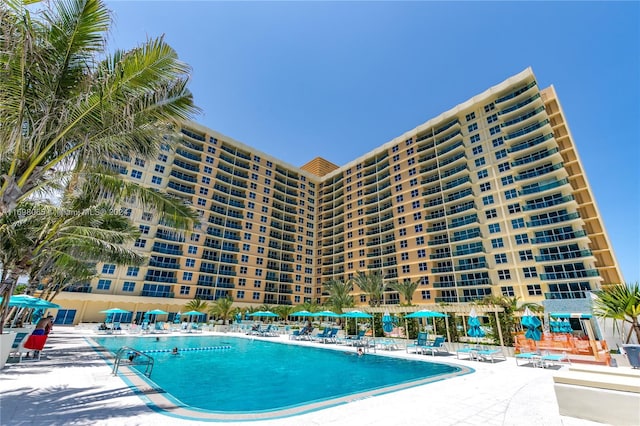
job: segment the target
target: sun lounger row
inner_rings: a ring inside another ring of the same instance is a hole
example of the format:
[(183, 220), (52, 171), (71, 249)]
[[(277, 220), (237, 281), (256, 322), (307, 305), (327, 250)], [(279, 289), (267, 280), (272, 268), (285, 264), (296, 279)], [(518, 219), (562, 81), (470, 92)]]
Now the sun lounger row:
[(436, 339), (432, 342), (427, 341), (427, 333), (419, 332), (417, 338), (414, 343), (407, 345), (406, 350), (407, 353), (414, 353), (425, 354), (429, 353), (434, 356), (438, 353), (449, 353), (445, 345), (445, 338), (441, 336), (436, 337)]
[[(552, 366), (562, 365), (571, 363), (567, 353), (555, 354), (547, 352), (542, 353), (540, 352), (526, 352), (524, 353), (516, 354), (515, 358), (517, 366), (529, 364), (535, 367), (546, 368)], [(525, 360), (525, 364), (519, 364), (517, 360)]]
[(506, 360), (506, 357), (502, 349), (490, 348), (485, 347), (481, 346), (466, 345), (456, 350), (456, 355), (458, 359), (465, 359), (479, 361), (489, 361), (493, 363), (497, 360)]

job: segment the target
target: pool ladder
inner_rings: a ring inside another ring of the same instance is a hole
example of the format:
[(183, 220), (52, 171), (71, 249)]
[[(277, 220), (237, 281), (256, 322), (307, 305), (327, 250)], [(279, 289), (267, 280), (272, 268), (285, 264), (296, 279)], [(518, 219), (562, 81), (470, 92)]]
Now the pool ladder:
[(128, 361), (128, 365), (144, 365), (145, 369), (143, 373), (145, 376), (150, 377), (154, 366), (154, 358), (142, 352), (128, 346), (124, 346), (117, 351), (113, 368), (112, 374), (117, 375), (120, 364), (124, 360)]

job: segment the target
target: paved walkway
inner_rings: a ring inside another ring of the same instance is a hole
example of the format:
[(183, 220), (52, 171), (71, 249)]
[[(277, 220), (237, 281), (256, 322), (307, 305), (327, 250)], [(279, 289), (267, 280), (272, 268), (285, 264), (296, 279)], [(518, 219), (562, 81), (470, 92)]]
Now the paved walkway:
[[(403, 351), (389, 352), (392, 356), (459, 363), (474, 368), (475, 373), (362, 400), (297, 416), (275, 420), (236, 423), (225, 421), (226, 425), (287, 426), (348, 426), (482, 425), (571, 426), (600, 424), (559, 415), (551, 378), (555, 370), (524, 367), (517, 367), (513, 358), (493, 364), (458, 360), (454, 357), (436, 357), (407, 354)], [(17, 425), (191, 425), (212, 423), (181, 420), (152, 411), (120, 378), (111, 375), (111, 369), (96, 351), (88, 345), (84, 337), (89, 331), (57, 326), (47, 343), (40, 362), (9, 363), (0, 373), (0, 424), (4, 426)]]

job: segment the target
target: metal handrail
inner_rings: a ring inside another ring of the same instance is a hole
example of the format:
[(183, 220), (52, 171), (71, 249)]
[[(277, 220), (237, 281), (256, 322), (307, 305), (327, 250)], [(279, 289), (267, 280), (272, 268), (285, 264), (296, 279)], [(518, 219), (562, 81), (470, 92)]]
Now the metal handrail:
[(146, 367), (143, 373), (145, 376), (150, 377), (154, 366), (154, 358), (142, 352), (128, 346), (124, 346), (117, 351), (112, 372), (113, 375), (117, 375), (119, 367), (123, 359), (123, 358), (129, 361), (129, 365), (145, 365)]

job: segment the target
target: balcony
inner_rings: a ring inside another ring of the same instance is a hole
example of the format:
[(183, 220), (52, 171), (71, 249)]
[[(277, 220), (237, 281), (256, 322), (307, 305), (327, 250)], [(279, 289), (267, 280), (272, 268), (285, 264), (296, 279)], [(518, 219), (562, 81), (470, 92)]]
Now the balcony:
[(540, 106), (540, 107), (528, 112), (513, 119), (507, 121), (501, 124), (501, 128), (503, 128), (520, 123), (525, 122), (533, 117), (537, 115), (545, 110), (544, 106)]
[(515, 176), (515, 180), (518, 181), (524, 180), (544, 175), (563, 168), (563, 163), (551, 164), (550, 163), (543, 166), (534, 169), (528, 170)]
[(176, 170), (172, 170), (170, 174), (170, 176), (189, 182), (193, 183), (197, 183), (197, 177), (182, 173)]
[(153, 267), (157, 267), (174, 269), (178, 269), (181, 267), (180, 266), (179, 262), (165, 262), (154, 260), (152, 257), (149, 261), (149, 266)]
[(509, 113), (514, 112), (523, 107), (541, 98), (540, 94), (536, 92), (536, 94), (530, 97), (525, 100), (504, 109), (498, 112), (498, 116), (502, 116), (509, 115)]
[(513, 168), (533, 163), (545, 158), (547, 158), (559, 152), (557, 148), (548, 149), (546, 148), (537, 152), (518, 158), (514, 161), (510, 163)]
[(141, 296), (148, 297), (173, 298), (174, 298), (174, 293), (172, 292), (156, 291), (144, 290), (141, 292)]
[(582, 230), (577, 230), (579, 231), (574, 231), (554, 234), (541, 236), (540, 237), (532, 238), (531, 241), (534, 244), (540, 244), (553, 243), (557, 242), (570, 240), (587, 236), (586, 232)]
[(560, 292), (545, 292), (544, 295), (546, 300), (553, 299), (585, 299), (589, 296), (587, 291), (562, 291)]
[(553, 133), (548, 133), (550, 134), (540, 135), (528, 140), (514, 145), (508, 148), (507, 151), (511, 153), (517, 152), (534, 147), (548, 140), (553, 138)]
[(174, 159), (173, 164), (184, 169), (195, 172), (199, 172), (199, 166), (193, 165), (177, 159)]
[(506, 141), (515, 139), (533, 132), (544, 127), (550, 123), (550, 119), (546, 119), (541, 121), (528, 125), (514, 132), (508, 134), (504, 136), (504, 140)]
[(195, 189), (192, 187), (184, 185), (171, 181), (169, 181), (168, 186), (168, 188), (189, 194), (195, 194)]
[(581, 278), (594, 277), (598, 277), (599, 275), (598, 271), (595, 268), (590, 270), (586, 270), (570, 271), (551, 273), (546, 273), (540, 274), (540, 279), (545, 281), (566, 280), (577, 279)]
[(520, 192), (519, 190), (519, 195), (525, 195), (542, 192), (562, 186), (568, 184), (569, 180), (567, 178), (563, 179), (544, 182), (539, 182), (532, 184), (524, 186)]
[(176, 151), (177, 154), (192, 161), (197, 162), (201, 162), (201, 156), (196, 154), (193, 154), (185, 150), (178, 148)]
[(202, 135), (186, 129), (182, 128), (181, 131), (183, 134), (193, 139), (205, 142), (205, 137)]
[(528, 201), (526, 205), (522, 206), (523, 211), (529, 211), (548, 208), (575, 200), (572, 195), (562, 196), (560, 196), (562, 197), (552, 196), (546, 197), (543, 199), (539, 199)]
[(517, 97), (526, 92), (537, 85), (536, 81), (531, 82), (525, 86), (521, 87), (510, 93), (495, 100), (494, 102), (497, 106), (497, 104), (505, 102), (509, 100), (517, 98)]
[(557, 253), (538, 256), (535, 257), (536, 262), (547, 262), (562, 261), (580, 258), (589, 257), (593, 256), (591, 250), (584, 249), (586, 250), (581, 250), (565, 252), (561, 252)]

